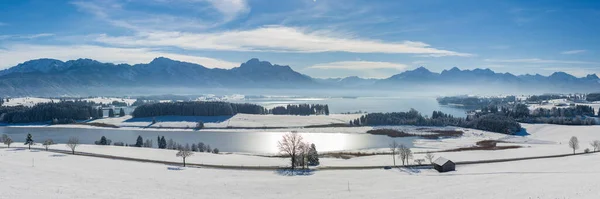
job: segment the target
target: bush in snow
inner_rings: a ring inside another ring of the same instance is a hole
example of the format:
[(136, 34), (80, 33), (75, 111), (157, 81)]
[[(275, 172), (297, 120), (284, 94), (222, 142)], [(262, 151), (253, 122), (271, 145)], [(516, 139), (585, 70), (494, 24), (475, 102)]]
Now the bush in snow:
[(108, 140), (105, 136), (102, 136), (99, 141), (97, 141), (93, 142), (97, 145), (111, 145), (111, 141), (112, 142), (109, 138)]
[(9, 137), (8, 136), (3, 138), (3, 143), (8, 146), (9, 149), (10, 147), (10, 146), (13, 142), (13, 140)]
[(43, 146), (45, 147), (46, 151), (48, 151), (49, 146), (55, 144), (52, 139), (48, 139), (43, 142)]
[(589, 153), (590, 151), (589, 147), (588, 149), (587, 147), (584, 151), (585, 153)]
[(212, 152), (215, 154), (218, 154), (219, 153), (219, 149), (218, 148), (214, 148)]
[(126, 145), (122, 142), (116, 142), (115, 141), (114, 146), (124, 146)]

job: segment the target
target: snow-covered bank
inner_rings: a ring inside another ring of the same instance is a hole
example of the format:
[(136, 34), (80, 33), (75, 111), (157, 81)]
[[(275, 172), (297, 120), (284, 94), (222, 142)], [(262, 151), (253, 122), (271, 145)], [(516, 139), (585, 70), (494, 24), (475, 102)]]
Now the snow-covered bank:
[(26, 150), (0, 149), (0, 188), (1, 198), (21, 198), (25, 199), (44, 198), (147, 198), (282, 198), (442, 198), (600, 198), (598, 190), (600, 173), (592, 166), (600, 163), (599, 154), (594, 154), (561, 158), (522, 161), (502, 163), (457, 166), (457, 171), (441, 174), (429, 169), (419, 170), (403, 170), (397, 169), (317, 171), (305, 176), (287, 176), (285, 172), (208, 169), (202, 168), (188, 168), (181, 170), (170, 170), (170, 166), (165, 165), (48, 153), (43, 151), (37, 152)]

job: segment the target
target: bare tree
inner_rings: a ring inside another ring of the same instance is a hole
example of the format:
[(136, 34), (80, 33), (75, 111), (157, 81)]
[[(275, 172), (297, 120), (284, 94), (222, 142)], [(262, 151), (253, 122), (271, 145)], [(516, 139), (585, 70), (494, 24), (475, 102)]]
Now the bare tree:
[(186, 158), (192, 155), (193, 155), (193, 153), (190, 149), (189, 147), (184, 147), (180, 149), (179, 149), (178, 153), (177, 151), (176, 157), (182, 157), (183, 161), (183, 166), (186, 167)]
[(577, 137), (573, 136), (572, 136), (569, 141), (569, 146), (572, 150), (573, 148), (573, 154), (575, 154), (575, 150), (579, 149), (579, 142)]
[(407, 147), (401, 144), (399, 148), (400, 157), (402, 160), (404, 166), (405, 161), (408, 165), (409, 163), (408, 159), (412, 158), (412, 151)]
[(393, 161), (393, 165), (396, 166), (396, 161), (395, 163), (396, 157), (397, 152), (399, 145), (395, 140), (389, 145), (389, 148), (392, 153)]
[(302, 169), (305, 169), (307, 165), (307, 161), (310, 150), (311, 150), (310, 145), (310, 144), (306, 142), (302, 142), (299, 148), (299, 151), (297, 157), (297, 164), (300, 166), (302, 166)]
[(292, 171), (295, 167), (296, 163), (296, 156), (299, 152), (303, 143), (302, 140), (303, 140), (302, 136), (297, 133), (296, 131), (292, 131), (291, 133), (286, 133), (288, 134), (283, 135), (282, 140), (278, 141), (278, 148), (280, 152), (286, 154), (291, 157), (291, 165)]
[(433, 160), (435, 157), (430, 151), (427, 151), (426, 154), (425, 158), (430, 162), (431, 165), (433, 161)]
[(595, 153), (597, 151), (600, 150), (600, 140), (595, 140), (590, 143), (591, 145), (591, 147), (592, 145)]
[(66, 144), (68, 148), (69, 147), (72, 151), (72, 154), (75, 154), (75, 150), (76, 148), (80, 143), (78, 138), (76, 137), (70, 137)]
[(46, 151), (48, 151), (49, 146), (55, 144), (52, 139), (48, 139), (43, 142), (43, 146), (45, 147)]
[(3, 143), (8, 146), (9, 149), (10, 147), (10, 146), (13, 142), (13, 141), (10, 137), (7, 137), (3, 138)]

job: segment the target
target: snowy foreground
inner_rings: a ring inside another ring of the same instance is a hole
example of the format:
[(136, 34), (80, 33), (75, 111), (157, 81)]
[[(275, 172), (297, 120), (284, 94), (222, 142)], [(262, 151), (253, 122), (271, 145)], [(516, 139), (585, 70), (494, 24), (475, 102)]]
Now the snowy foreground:
[[(67, 155), (43, 151), (37, 144), (32, 150), (9, 148), (0, 148), (0, 198), (206, 198), (420, 198), (600, 198), (600, 175), (595, 165), (600, 164), (600, 153), (588, 154), (567, 157), (469, 165), (457, 165), (456, 171), (442, 174), (430, 169), (406, 169), (318, 170), (306, 175), (292, 175), (283, 171), (231, 170), (204, 168), (183, 168), (160, 164)], [(523, 124), (530, 136), (513, 136), (468, 129), (463, 137), (451, 139), (431, 140), (417, 140), (413, 152), (432, 151), (471, 146), (479, 140), (494, 139), (509, 141), (501, 145), (519, 145), (523, 148), (505, 150), (487, 151), (435, 152), (436, 157), (443, 157), (456, 161), (468, 161), (565, 154), (571, 153), (567, 141), (572, 136), (578, 136), (581, 147), (578, 152), (589, 147), (589, 141), (600, 139), (600, 126), (566, 126), (542, 124)], [(242, 166), (284, 166), (289, 163), (289, 159), (239, 154), (219, 154), (197, 153), (187, 159), (189, 163)], [(129, 147), (82, 145), (76, 151), (127, 157), (176, 162), (182, 161), (174, 155), (177, 151)], [(321, 166), (368, 166), (391, 165), (391, 155), (374, 155), (347, 159), (320, 158)], [(68, 150), (64, 144), (58, 144), (50, 148)], [(386, 149), (371, 149), (362, 151), (386, 151)], [(23, 147), (22, 143), (15, 142), (13, 146)], [(415, 158), (423, 158), (423, 154), (415, 154)]]
[(273, 171), (224, 170), (201, 168), (186, 168), (182, 170), (173, 170), (172, 166), (157, 164), (58, 154), (34, 150), (0, 149), (0, 198), (146, 198), (285, 198), (468, 198), (599, 198), (600, 174), (593, 165), (600, 164), (600, 155), (594, 154), (560, 158), (473, 165), (457, 166), (457, 171), (441, 174), (429, 169), (417, 170), (396, 169), (346, 170), (316, 171), (306, 176), (288, 176), (285, 172)]

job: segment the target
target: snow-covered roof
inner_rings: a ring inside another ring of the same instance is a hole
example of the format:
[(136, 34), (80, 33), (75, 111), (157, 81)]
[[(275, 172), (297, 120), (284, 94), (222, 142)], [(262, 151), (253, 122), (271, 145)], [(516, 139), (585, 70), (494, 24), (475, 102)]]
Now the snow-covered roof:
[(441, 166), (442, 165), (443, 165), (449, 161), (451, 161), (447, 159), (442, 157), (440, 157), (438, 158), (434, 161), (433, 162), (433, 163)]

